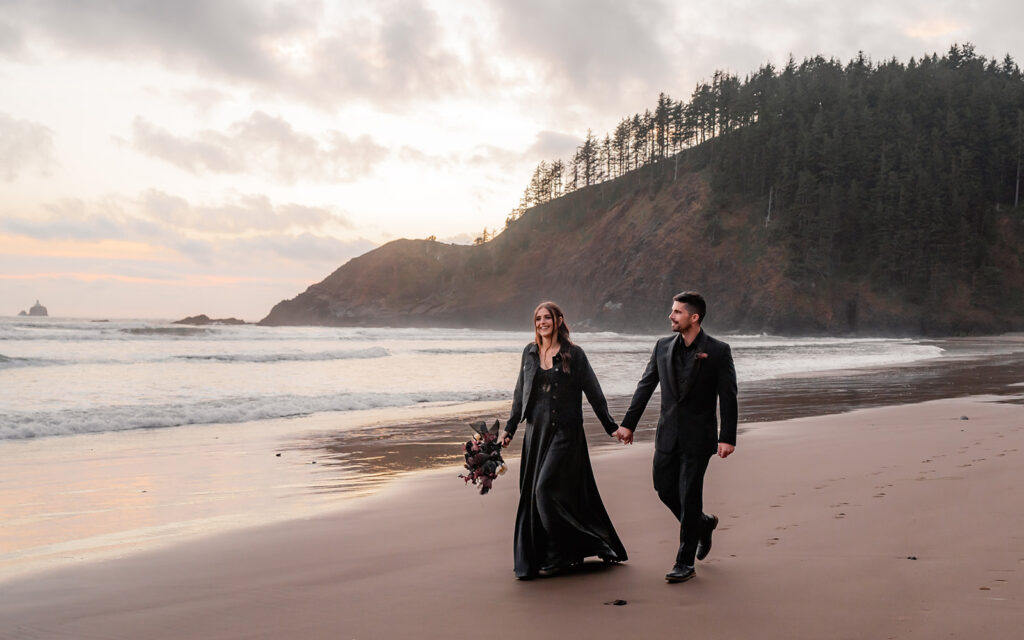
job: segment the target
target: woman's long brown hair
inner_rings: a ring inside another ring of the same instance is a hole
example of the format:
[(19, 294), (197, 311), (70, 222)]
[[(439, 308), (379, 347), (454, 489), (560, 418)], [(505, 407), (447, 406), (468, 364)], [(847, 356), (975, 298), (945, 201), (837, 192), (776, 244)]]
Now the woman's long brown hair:
[(556, 329), (556, 333), (559, 344), (559, 353), (561, 357), (562, 369), (564, 373), (569, 373), (571, 369), (571, 362), (572, 358), (570, 348), (573, 344), (570, 338), (570, 330), (564, 318), (564, 314), (558, 305), (551, 301), (544, 301), (538, 305), (533, 314), (533, 321), (535, 329), (535, 341), (539, 348), (541, 345), (541, 337), (536, 329), (536, 319), (539, 312), (542, 308), (550, 312)]

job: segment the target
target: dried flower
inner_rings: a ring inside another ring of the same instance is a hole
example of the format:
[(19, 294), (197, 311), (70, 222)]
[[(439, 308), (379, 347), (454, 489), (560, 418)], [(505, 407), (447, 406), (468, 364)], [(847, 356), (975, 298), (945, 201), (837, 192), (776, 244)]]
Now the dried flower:
[(496, 420), (493, 426), (489, 430), (484, 422), (479, 422), (471, 424), (475, 432), (472, 440), (466, 442), (463, 447), (465, 466), (469, 473), (459, 475), (465, 482), (480, 486), (480, 494), (484, 495), (491, 489), (494, 479), (505, 471), (506, 467), (501, 454), (502, 445), (497, 435), (500, 423)]

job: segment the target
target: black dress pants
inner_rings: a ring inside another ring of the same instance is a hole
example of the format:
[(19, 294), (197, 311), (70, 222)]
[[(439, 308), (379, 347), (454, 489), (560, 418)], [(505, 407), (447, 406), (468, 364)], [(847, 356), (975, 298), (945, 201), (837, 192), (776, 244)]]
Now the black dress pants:
[(694, 566), (697, 545), (700, 538), (710, 524), (712, 518), (703, 514), (703, 487), (704, 477), (711, 456), (688, 456), (681, 453), (664, 453), (656, 451), (653, 464), (653, 477), (655, 489), (663, 503), (670, 509), (680, 523), (680, 544), (675, 563)]

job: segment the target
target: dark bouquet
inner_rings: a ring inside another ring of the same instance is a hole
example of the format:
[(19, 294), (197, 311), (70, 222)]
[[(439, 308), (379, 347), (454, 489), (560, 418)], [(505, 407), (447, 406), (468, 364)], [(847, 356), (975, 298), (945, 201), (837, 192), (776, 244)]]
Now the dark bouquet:
[(484, 421), (475, 422), (470, 424), (474, 431), (473, 439), (464, 443), (465, 467), (469, 473), (459, 475), (466, 483), (479, 484), (479, 491), (481, 495), (488, 493), (492, 486), (493, 481), (507, 470), (501, 454), (502, 444), (498, 436), (500, 423), (497, 419), (489, 430)]

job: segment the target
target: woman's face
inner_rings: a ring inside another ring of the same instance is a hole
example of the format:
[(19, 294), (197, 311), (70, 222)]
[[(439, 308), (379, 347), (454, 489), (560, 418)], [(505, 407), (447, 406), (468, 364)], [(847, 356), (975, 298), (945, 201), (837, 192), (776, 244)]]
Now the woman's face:
[(535, 319), (535, 327), (537, 334), (543, 338), (551, 338), (554, 334), (555, 326), (555, 322), (551, 312), (546, 308), (542, 307), (536, 312)]

